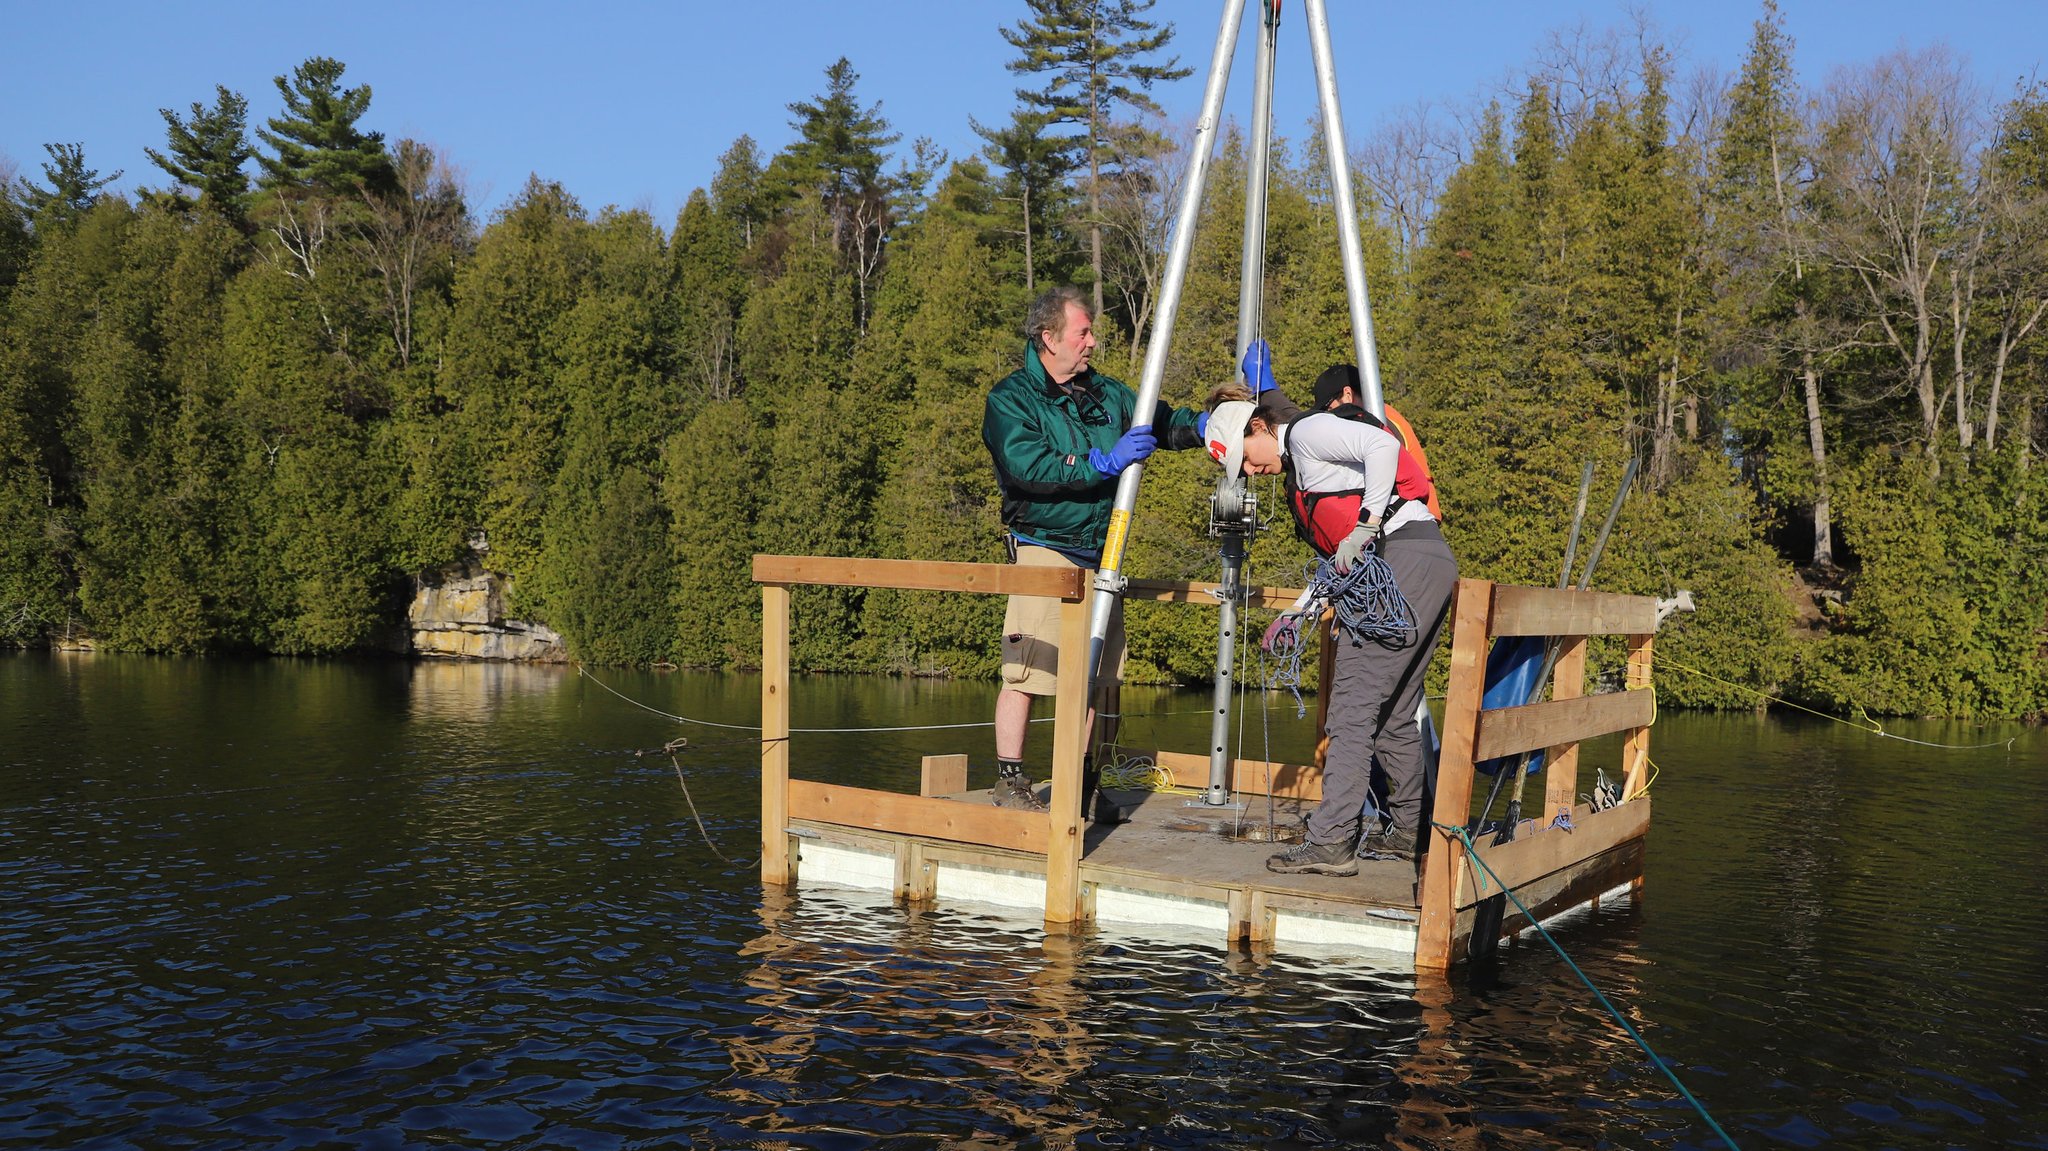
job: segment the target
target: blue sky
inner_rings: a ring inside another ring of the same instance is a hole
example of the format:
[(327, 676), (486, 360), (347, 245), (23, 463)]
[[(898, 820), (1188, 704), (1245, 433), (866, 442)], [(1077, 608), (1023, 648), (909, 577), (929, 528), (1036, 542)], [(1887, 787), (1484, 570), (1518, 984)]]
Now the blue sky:
[[(349, 65), (348, 81), (374, 87), (367, 128), (431, 142), (465, 172), (473, 205), (488, 212), (516, 192), (530, 171), (563, 183), (590, 207), (644, 206), (666, 221), (742, 132), (771, 152), (791, 139), (786, 104), (821, 92), (825, 67), (844, 54), (862, 75), (858, 89), (908, 140), (927, 135), (958, 157), (978, 148), (967, 119), (1005, 120), (1019, 81), (1002, 67), (1013, 53), (996, 30), (1023, 17), (1022, 0), (762, 0), (563, 4), (356, 0), (348, 4), (206, 3), (5, 3), (0, 18), (8, 33), (0, 59), (0, 156), (37, 178), (45, 141), (79, 142), (99, 170), (126, 169), (120, 187), (163, 182), (142, 149), (164, 146), (159, 106), (183, 110), (222, 83), (250, 98), (252, 127), (280, 107), (271, 79), (311, 55), (333, 55)], [(1601, 0), (1518, 3), (1501, 0), (1331, 0), (1331, 22), (1348, 135), (1355, 146), (1379, 122), (1423, 103), (1466, 108), (1512, 85), (1555, 32), (1627, 28), (1631, 9), (1645, 11), (1685, 73), (1701, 67), (1730, 72), (1740, 64), (1760, 4)], [(1834, 68), (1941, 41), (1965, 56), (1984, 85), (2001, 94), (2048, 59), (2048, 4), (2037, 0), (1781, 0), (1802, 80), (1817, 85)], [(1193, 117), (1222, 8), (1210, 0), (1161, 0), (1153, 15), (1176, 23), (1175, 49), (1197, 74), (1155, 93), (1173, 116)], [(1278, 131), (1297, 138), (1315, 110), (1300, 0), (1286, 2), (1276, 96)], [(1227, 109), (1242, 118), (1249, 107), (1252, 38), (1247, 20)]]

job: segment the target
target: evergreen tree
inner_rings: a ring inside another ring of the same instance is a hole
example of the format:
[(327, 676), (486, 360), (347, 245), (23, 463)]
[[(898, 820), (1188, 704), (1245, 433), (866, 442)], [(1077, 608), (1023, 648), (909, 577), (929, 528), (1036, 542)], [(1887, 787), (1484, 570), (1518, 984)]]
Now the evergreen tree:
[(815, 196), (823, 207), (833, 248), (843, 254), (887, 232), (880, 215), (887, 208), (888, 191), (881, 172), (886, 161), (885, 150), (901, 138), (890, 130), (879, 103), (864, 108), (853, 90), (860, 76), (843, 56), (826, 69), (827, 90), (815, 99), (788, 104), (798, 139), (772, 159), (763, 178), (770, 201), (785, 207), (807, 196)]
[(595, 262), (585, 211), (560, 185), (533, 178), (481, 236), (474, 256), (457, 272), (454, 308), (439, 392), (451, 408), (451, 420), (469, 458), (471, 523), (483, 533), (489, 566), (514, 578), (514, 612), (525, 610), (519, 585), (544, 561), (547, 492), (561, 469), (564, 419), (571, 405), (562, 381), (563, 325), (587, 286)]
[[(814, 199), (799, 205), (790, 227), (792, 239), (780, 274), (751, 295), (742, 321), (740, 368), (765, 435), (766, 455), (755, 526), (758, 551), (798, 554), (860, 555), (868, 545), (879, 432), (888, 427), (889, 413), (863, 381), (857, 389), (851, 359), (857, 338), (851, 305), (852, 286), (830, 244), (822, 204)], [(793, 642), (792, 657), (801, 667), (847, 670), (856, 639), (860, 593), (835, 589), (801, 589), (794, 602), (804, 621)]]
[(1155, 0), (1025, 0), (1032, 15), (1000, 33), (1021, 54), (1008, 65), (1014, 74), (1047, 76), (1045, 87), (1016, 93), (1024, 104), (1046, 114), (1052, 122), (1076, 124), (1082, 131), (1070, 142), (1078, 156), (1075, 168), (1086, 166), (1094, 311), (1103, 311), (1102, 179), (1104, 166), (1120, 162), (1116, 128), (1120, 111), (1158, 114), (1160, 108), (1148, 93), (1155, 83), (1180, 79), (1192, 73), (1172, 56), (1163, 64), (1145, 62), (1171, 43), (1173, 24), (1159, 26), (1143, 18)]
[(70, 226), (89, 209), (101, 190), (123, 175), (120, 169), (104, 177), (86, 165), (81, 144), (45, 143), (44, 148), (50, 159), (40, 164), (48, 187), (40, 186), (23, 177), (18, 180), (15, 190), (35, 229)]
[[(1751, 369), (1732, 373), (1743, 397), (1730, 415), (1745, 438), (1745, 456), (1771, 498), (1804, 504), (1812, 533), (1810, 565), (1824, 571), (1835, 564), (1825, 377), (1832, 358), (1828, 349), (1847, 340), (1827, 333), (1826, 277), (1814, 260), (1812, 223), (1804, 191), (1806, 162), (1792, 69), (1792, 46), (1775, 3), (1767, 3), (1733, 89), (1714, 158), (1710, 243), (1720, 255), (1721, 322), (1727, 326), (1721, 360)], [(1788, 377), (1798, 380), (1799, 405), (1783, 403)]]
[(312, 57), (294, 69), (292, 76), (273, 78), (285, 108), (256, 134), (276, 155), (257, 155), (266, 188), (313, 190), (335, 195), (351, 195), (363, 189), (384, 189), (392, 176), (381, 133), (363, 132), (356, 124), (369, 108), (372, 96), (371, 86), (340, 87), (346, 65), (330, 57)]
[(151, 160), (181, 186), (197, 191), (199, 204), (238, 224), (246, 218), (250, 184), (244, 166), (255, 154), (246, 134), (247, 100), (223, 86), (217, 86), (217, 98), (211, 109), (194, 101), (189, 118), (180, 118), (172, 109), (158, 109), (167, 126), (169, 156), (150, 147), (144, 150)]
[(1005, 174), (996, 196), (1014, 207), (1004, 231), (1021, 239), (1024, 284), (1027, 295), (1035, 293), (1041, 262), (1057, 268), (1055, 253), (1049, 250), (1054, 221), (1062, 215), (1064, 182), (1071, 165), (1070, 148), (1062, 141), (1045, 133), (1052, 119), (1048, 114), (1019, 108), (1008, 126), (992, 128), (969, 119), (974, 131), (986, 141), (982, 154)]
[(720, 158), (718, 170), (710, 186), (711, 199), (717, 213), (739, 232), (743, 249), (753, 249), (759, 230), (767, 218), (766, 192), (763, 187), (764, 173), (757, 144), (750, 136), (741, 135)]
[(720, 212), (701, 189), (691, 193), (677, 219), (670, 248), (670, 286), (675, 314), (677, 369), (685, 389), (703, 399), (713, 401), (733, 398), (738, 394), (737, 357), (737, 331), (746, 296), (746, 279), (740, 265), (745, 243), (741, 220)]
[[(754, 409), (743, 399), (718, 399), (706, 404), (665, 445), (662, 496), (671, 525), (669, 560), (675, 578), (673, 609), (679, 662), (692, 667), (758, 666), (761, 647), (759, 592), (751, 580), (751, 557), (756, 550), (756, 510), (762, 494), (766, 452)], [(764, 544), (764, 551), (796, 550)]]
[[(873, 548), (888, 557), (953, 561), (1001, 562), (998, 510), (989, 459), (976, 434), (990, 383), (1013, 370), (1022, 341), (1015, 329), (1022, 307), (993, 272), (994, 255), (981, 241), (978, 215), (960, 211), (961, 183), (976, 178), (956, 167), (935, 196), (935, 207), (901, 240), (874, 319), (892, 338), (866, 344), (857, 360), (860, 380), (891, 382), (881, 399), (888, 409), (906, 414), (876, 427), (889, 440), (881, 453), (882, 479), (875, 497)], [(863, 611), (864, 658), (870, 667), (921, 674), (986, 675), (994, 671), (1003, 604), (997, 598), (877, 591), (868, 594)]]
[(636, 213), (606, 213), (588, 235), (595, 259), (580, 297), (560, 324), (560, 385), (569, 407), (563, 430), (562, 464), (548, 491), (543, 550), (523, 595), (534, 611), (560, 631), (578, 657), (604, 663), (649, 663), (670, 659), (676, 651), (669, 618), (673, 578), (667, 559), (666, 508), (657, 500), (658, 468), (664, 437), (679, 422), (680, 406), (667, 369), (667, 254), (651, 219)]

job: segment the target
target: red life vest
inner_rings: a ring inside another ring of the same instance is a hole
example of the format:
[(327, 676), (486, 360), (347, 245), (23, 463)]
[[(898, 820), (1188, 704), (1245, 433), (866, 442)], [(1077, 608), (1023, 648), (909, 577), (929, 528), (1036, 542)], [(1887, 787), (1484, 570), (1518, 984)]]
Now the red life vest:
[(1346, 404), (1325, 412), (1306, 411), (1289, 422), (1287, 441), (1291, 449), (1282, 453), (1283, 487), (1296, 522), (1297, 535), (1326, 557), (1333, 555), (1341, 542), (1361, 523), (1373, 518), (1362, 510), (1363, 488), (1319, 492), (1302, 490), (1298, 484), (1291, 448), (1294, 427), (1307, 418), (1323, 414), (1364, 423), (1389, 431), (1400, 444), (1393, 496), (1380, 514), (1382, 521), (1409, 500), (1419, 500), (1434, 506), (1433, 481), (1425, 465), (1412, 453), (1401, 434), (1376, 418), (1361, 406)]

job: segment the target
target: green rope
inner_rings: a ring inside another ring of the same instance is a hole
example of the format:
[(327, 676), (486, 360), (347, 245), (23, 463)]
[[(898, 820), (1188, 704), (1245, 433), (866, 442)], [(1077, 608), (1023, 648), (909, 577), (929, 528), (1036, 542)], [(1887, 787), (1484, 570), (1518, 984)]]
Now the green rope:
[(1490, 877), (1520, 912), (1536, 929), (1592, 993), (1596, 1000), (1641, 1048), (1699, 1114), (1716, 1135), (1733, 1151), (1740, 1151), (1735, 1143), (1680, 1080), (1668, 1065), (1594, 984), (1529, 910), (1480, 856), (1467, 828), (1431, 821), (1436, 829), (1463, 842), (1468, 858)]

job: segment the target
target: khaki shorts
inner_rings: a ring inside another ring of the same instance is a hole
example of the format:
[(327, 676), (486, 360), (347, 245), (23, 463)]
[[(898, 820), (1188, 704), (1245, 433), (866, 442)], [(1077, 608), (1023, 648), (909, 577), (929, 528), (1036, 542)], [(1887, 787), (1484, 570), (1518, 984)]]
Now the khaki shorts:
[[(1008, 599), (1002, 643), (1002, 677), (1005, 688), (1036, 696), (1056, 695), (1061, 600), (1048, 597), (1013, 596)], [(1105, 642), (1102, 677), (1097, 694), (1098, 699), (1120, 680), (1126, 657), (1122, 604), (1118, 599), (1113, 610)], [(1024, 566), (1075, 568), (1081, 566), (1058, 550), (1019, 542), (1015, 562)]]

